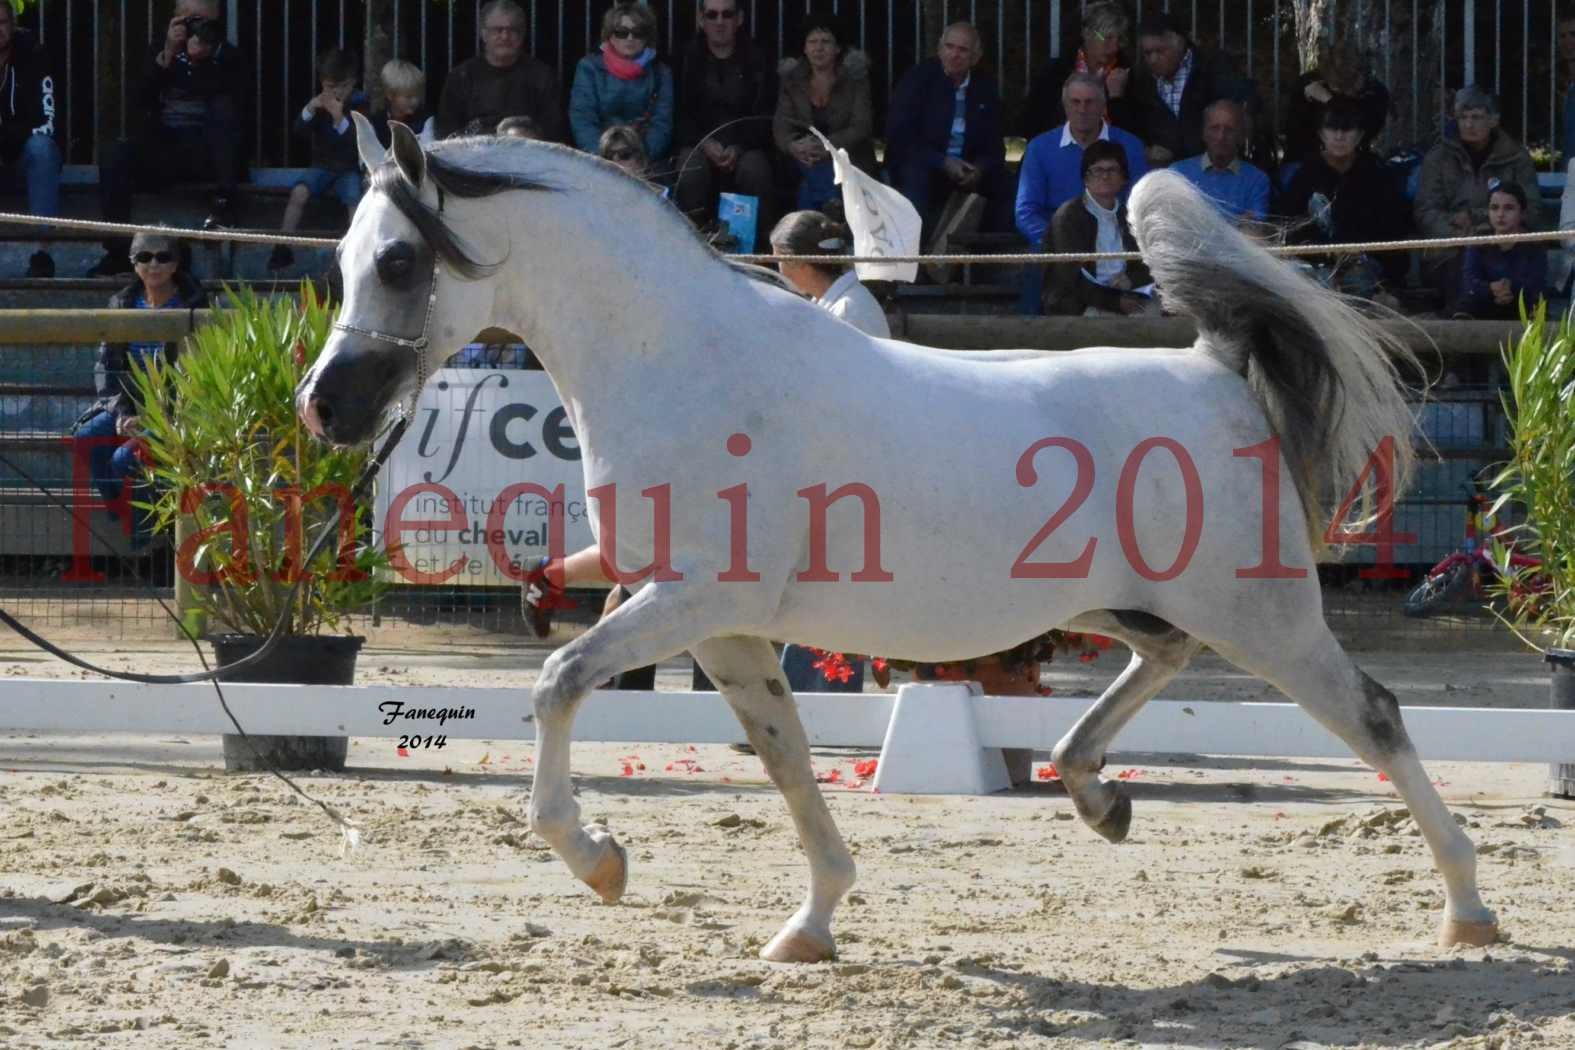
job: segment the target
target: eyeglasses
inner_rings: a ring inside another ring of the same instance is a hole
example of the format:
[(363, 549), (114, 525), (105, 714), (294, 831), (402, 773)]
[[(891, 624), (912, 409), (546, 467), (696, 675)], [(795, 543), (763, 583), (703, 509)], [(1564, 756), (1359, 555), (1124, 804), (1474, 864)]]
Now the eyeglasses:
[(484, 31), (487, 35), (494, 36), (523, 36), (523, 30), (520, 26), (511, 25), (491, 26), (484, 27)]
[(621, 39), (627, 39), (631, 37), (642, 40), (646, 39), (646, 34), (645, 30), (635, 27), (626, 27), (615, 27), (611, 33), (612, 38)]
[(636, 151), (628, 148), (610, 151), (605, 158), (618, 164), (635, 159), (638, 155)]
[(174, 253), (166, 250), (150, 251), (145, 250), (134, 254), (131, 258), (134, 263), (141, 265), (146, 265), (152, 263), (167, 264), (174, 261), (175, 257)]
[(1120, 167), (1112, 165), (1096, 165), (1088, 169), (1085, 177), (1089, 179), (1102, 179), (1123, 178), (1126, 174)]
[(712, 9), (707, 9), (703, 11), (703, 18), (707, 21), (717, 21), (731, 19), (738, 15), (737, 10), (719, 11)]

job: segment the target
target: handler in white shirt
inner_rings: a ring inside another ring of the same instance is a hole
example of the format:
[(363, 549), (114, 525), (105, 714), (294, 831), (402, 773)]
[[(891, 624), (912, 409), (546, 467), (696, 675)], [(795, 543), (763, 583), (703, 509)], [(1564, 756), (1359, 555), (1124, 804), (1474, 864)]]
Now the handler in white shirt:
[(769, 238), (774, 254), (780, 258), (779, 269), (788, 282), (831, 313), (871, 336), (889, 339), (890, 331), (885, 314), (876, 299), (858, 280), (855, 272), (845, 265), (798, 262), (791, 260), (790, 256), (845, 254), (851, 249), (852, 237), (847, 227), (830, 219), (819, 211), (807, 210), (789, 213), (777, 223)]

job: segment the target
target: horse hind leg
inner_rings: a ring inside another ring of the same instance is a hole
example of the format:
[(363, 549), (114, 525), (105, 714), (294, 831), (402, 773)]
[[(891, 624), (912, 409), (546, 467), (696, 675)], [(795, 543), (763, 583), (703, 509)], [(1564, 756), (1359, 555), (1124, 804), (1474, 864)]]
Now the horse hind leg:
[(1133, 654), (1128, 666), (1058, 743), (1053, 752), (1055, 765), (1081, 819), (1113, 844), (1125, 840), (1131, 821), (1131, 801), (1121, 786), (1102, 779), (1098, 772), (1107, 748), (1127, 722), (1186, 666), (1202, 645), (1168, 622), (1145, 612), (1126, 610), (1106, 610), (1080, 614), (1066, 628), (1109, 635), (1129, 645)]
[(808, 739), (770, 643), (762, 639), (743, 637), (715, 637), (691, 648), (695, 658), (731, 705), (769, 775), (784, 797), (810, 866), (810, 883), (806, 901), (761, 951), (762, 958), (778, 962), (817, 962), (835, 958), (835, 946), (831, 931), (832, 912), (854, 883), (855, 865), (815, 781), (811, 765)]
[(1496, 918), (1480, 899), (1476, 877), (1475, 846), (1455, 822), (1424, 769), (1404, 728), (1399, 706), (1393, 694), (1359, 669), (1323, 624), (1319, 636), (1312, 646), (1287, 651), (1268, 645), (1247, 655), (1222, 645), (1213, 646), (1227, 659), (1274, 684), (1325, 727), (1344, 741), (1360, 759), (1387, 775), (1402, 797), (1428, 845), (1445, 884), (1446, 906), (1438, 940), (1442, 946), (1491, 944), (1499, 937)]

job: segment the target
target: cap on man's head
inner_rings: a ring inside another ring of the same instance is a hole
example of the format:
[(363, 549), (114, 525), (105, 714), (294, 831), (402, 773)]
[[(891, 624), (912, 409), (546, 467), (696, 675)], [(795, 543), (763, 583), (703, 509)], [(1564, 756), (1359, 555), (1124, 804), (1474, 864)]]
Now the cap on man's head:
[(1147, 15), (1140, 21), (1137, 36), (1142, 37), (1149, 37), (1173, 34), (1186, 39), (1187, 33), (1178, 19), (1174, 15), (1164, 12), (1154, 12)]

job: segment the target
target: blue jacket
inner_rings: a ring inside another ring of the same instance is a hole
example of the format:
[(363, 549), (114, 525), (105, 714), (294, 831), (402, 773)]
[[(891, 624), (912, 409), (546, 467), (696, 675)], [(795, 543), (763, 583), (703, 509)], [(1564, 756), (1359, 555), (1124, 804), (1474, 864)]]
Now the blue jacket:
[[(1022, 161), (1015, 210), (1016, 226), (1033, 247), (1043, 243), (1053, 215), (1062, 204), (1081, 195), (1083, 191), (1081, 169), (1082, 148), (1068, 135), (1063, 146), (1063, 137), (1067, 126), (1063, 124), (1034, 138), (1029, 144)], [(1143, 143), (1130, 133), (1109, 125), (1102, 135), (1123, 148), (1128, 160), (1129, 190), (1148, 170)]]
[[(1471, 246), (1466, 249), (1462, 268), (1461, 309), (1482, 318), (1500, 316), (1511, 318), (1518, 317), (1519, 298), (1524, 295), (1527, 311), (1534, 310), (1547, 291), (1547, 250), (1542, 244), (1521, 242), (1507, 251), (1491, 246)], [(1517, 302), (1507, 307), (1501, 307), (1494, 301), (1490, 284), (1507, 277)]]
[[(932, 57), (912, 68), (900, 81), (891, 102), (887, 131), (886, 164), (892, 169), (914, 165), (934, 172), (944, 163), (954, 115), (956, 88), (943, 72), (939, 58)], [(965, 129), (961, 158), (989, 173), (1002, 167), (1005, 160), (1000, 98), (994, 79), (976, 69), (971, 72), (965, 94)]]
[(584, 151), (596, 154), (602, 132), (614, 124), (632, 124), (641, 130), (649, 161), (666, 160), (672, 149), (674, 126), (674, 91), (671, 70), (659, 60), (653, 59), (642, 76), (634, 80), (619, 80), (608, 71), (599, 52), (580, 60), (576, 68), (569, 107), (569, 117), (575, 145)]

